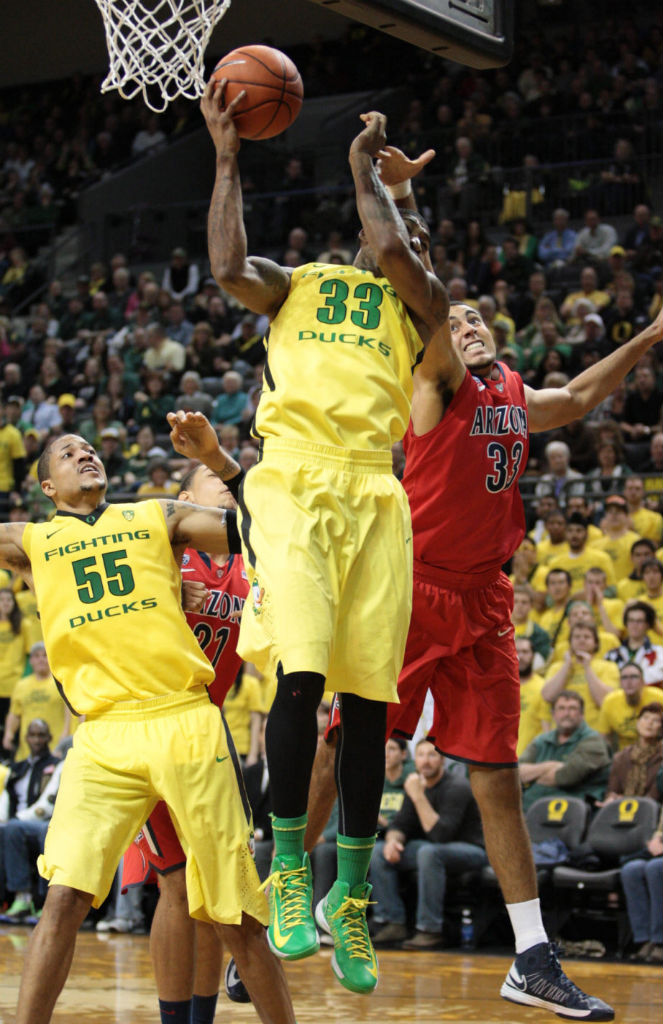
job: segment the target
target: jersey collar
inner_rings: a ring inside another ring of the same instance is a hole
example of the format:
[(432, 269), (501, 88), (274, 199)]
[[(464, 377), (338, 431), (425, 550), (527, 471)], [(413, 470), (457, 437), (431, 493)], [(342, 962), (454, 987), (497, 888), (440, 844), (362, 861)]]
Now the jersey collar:
[(102, 502), (92, 513), (85, 515), (65, 510), (57, 510), (55, 517), (71, 517), (76, 519), (83, 523), (91, 526), (95, 525), (106, 509), (110, 507), (109, 502)]

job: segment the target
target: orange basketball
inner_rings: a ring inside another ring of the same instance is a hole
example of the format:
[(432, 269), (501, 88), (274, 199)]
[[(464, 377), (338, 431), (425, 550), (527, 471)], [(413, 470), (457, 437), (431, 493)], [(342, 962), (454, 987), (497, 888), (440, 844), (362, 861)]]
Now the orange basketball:
[(234, 119), (240, 137), (255, 140), (271, 138), (281, 133), (293, 123), (300, 111), (303, 97), (303, 84), (298, 69), (290, 58), (277, 49), (262, 45), (252, 45), (234, 49), (218, 62), (212, 75), (212, 80), (227, 79), (225, 98), (226, 106), (244, 89), (247, 94), (237, 109)]

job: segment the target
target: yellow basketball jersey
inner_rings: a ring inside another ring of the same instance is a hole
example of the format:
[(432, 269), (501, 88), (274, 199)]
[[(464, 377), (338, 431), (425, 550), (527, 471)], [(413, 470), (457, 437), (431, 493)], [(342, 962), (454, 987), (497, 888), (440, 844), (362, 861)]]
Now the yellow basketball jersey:
[(68, 704), (76, 714), (100, 713), (117, 702), (147, 700), (213, 681), (213, 672), (185, 620), (180, 598), (181, 578), (172, 550), (161, 508), (155, 499), (135, 504), (105, 505), (88, 517), (60, 511), (48, 522), (25, 525), (22, 544), (30, 558), (45, 642), (52, 672)]
[(405, 307), (388, 280), (353, 267), (312, 263), (294, 269), (289, 295), (266, 333), (267, 358), (263, 389), (256, 415), (255, 434), (262, 438), (290, 438), (358, 450), (384, 450), (403, 437), (409, 420), (412, 391), (412, 372), (424, 347)]

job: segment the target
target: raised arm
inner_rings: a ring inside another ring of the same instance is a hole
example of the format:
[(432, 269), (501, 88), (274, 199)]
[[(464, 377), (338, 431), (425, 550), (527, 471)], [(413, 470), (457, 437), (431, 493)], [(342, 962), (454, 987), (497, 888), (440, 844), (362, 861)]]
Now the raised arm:
[(0, 525), (0, 567), (19, 573), (25, 579), (31, 581), (31, 569), (30, 562), (23, 547), (22, 540), (25, 523), (11, 523)]
[(287, 296), (290, 285), (290, 273), (268, 259), (247, 257), (247, 242), (243, 219), (243, 207), (240, 176), (237, 160), (240, 142), (233, 120), (233, 113), (245, 95), (243, 90), (226, 108), (223, 103), (226, 80), (208, 83), (201, 101), (201, 109), (216, 149), (216, 177), (208, 217), (208, 242), (210, 263), (213, 275), (221, 287), (252, 311), (273, 317)]
[(351, 145), (349, 159), (355, 185), (357, 208), (365, 236), (379, 266), (413, 316), (424, 344), (428, 344), (433, 333), (447, 318), (449, 305), (446, 290), (439, 279), (427, 270), (412, 248), (413, 243), (394, 203), (381, 180), (374, 160), (384, 148), (386, 119), (383, 114), (373, 111), (360, 116), (365, 126)]
[(227, 484), (236, 477), (243, 475), (241, 467), (221, 445), (214, 428), (204, 414), (199, 412), (186, 412), (181, 410), (167, 414), (167, 419), (171, 429), (170, 440), (175, 451), (189, 459), (198, 460), (216, 473)]
[[(412, 418), (416, 430), (423, 433), (438, 422), (450, 400), (463, 382), (466, 373), (464, 365), (452, 345), (450, 322), (446, 319), (433, 333), (424, 356), (415, 374), (415, 391), (418, 399), (413, 405)], [(387, 145), (378, 152), (377, 168), (379, 176), (398, 209), (418, 210), (411, 182), (435, 156), (435, 151), (431, 149), (425, 151), (413, 160), (396, 147)], [(429, 253), (422, 253), (422, 263), (433, 274), (433, 268)]]
[(661, 310), (655, 320), (634, 338), (572, 380), (564, 387), (557, 389), (545, 389), (537, 391), (525, 386), (530, 432), (545, 431), (560, 427), (584, 416), (615, 390), (633, 367), (649, 348), (663, 339), (663, 310)]
[(185, 547), (192, 547), (204, 551), (212, 551), (222, 554), (229, 552), (227, 517), (234, 517), (235, 513), (220, 509), (200, 506), (187, 502), (165, 499), (157, 499), (162, 509), (172, 547), (180, 553)]

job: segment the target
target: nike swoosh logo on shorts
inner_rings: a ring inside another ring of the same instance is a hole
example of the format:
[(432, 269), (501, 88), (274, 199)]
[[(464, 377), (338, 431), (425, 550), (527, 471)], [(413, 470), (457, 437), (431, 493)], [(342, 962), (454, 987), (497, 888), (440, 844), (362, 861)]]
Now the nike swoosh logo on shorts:
[(504, 630), (498, 630), (497, 632), (497, 636), (500, 637), (507, 635), (511, 630), (511, 627), (508, 628)]
[(217, 763), (220, 763), (226, 760), (229, 756), (230, 755), (226, 755), (223, 757), (218, 757), (217, 755), (216, 759)]

